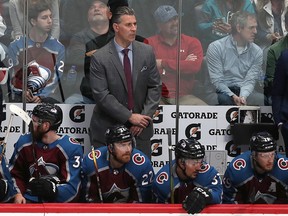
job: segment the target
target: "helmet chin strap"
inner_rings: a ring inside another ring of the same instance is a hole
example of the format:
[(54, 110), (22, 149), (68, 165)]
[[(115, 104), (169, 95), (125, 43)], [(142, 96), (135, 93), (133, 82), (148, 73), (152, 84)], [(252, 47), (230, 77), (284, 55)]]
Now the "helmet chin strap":
[[(184, 161), (181, 161), (180, 163), (182, 163), (184, 167), (184, 168), (181, 167), (179, 163), (179, 162), (176, 163), (178, 163), (177, 165), (180, 169), (183, 177), (184, 175), (185, 179), (182, 179), (183, 181), (188, 180), (190, 179), (188, 175), (186, 173), (186, 166)], [(177, 173), (177, 168), (176, 171)]]
[[(109, 160), (113, 160), (114, 160), (119, 163), (124, 165), (122, 161), (120, 161), (114, 152), (114, 146), (110, 147), (108, 147), (108, 150), (110, 154), (109, 153), (110, 157), (109, 155)], [(110, 161), (110, 165), (111, 165), (111, 161)]]
[[(41, 141), (44, 135), (48, 133), (50, 131), (50, 127), (49, 126), (48, 130), (44, 131), (46, 132), (41, 132), (41, 136), (35, 138), (39, 138), (35, 140), (37, 141)], [(38, 132), (39, 134), (39, 130), (40, 126), (44, 123), (42, 123), (37, 126)], [(33, 133), (36, 133), (34, 131), (33, 129)]]

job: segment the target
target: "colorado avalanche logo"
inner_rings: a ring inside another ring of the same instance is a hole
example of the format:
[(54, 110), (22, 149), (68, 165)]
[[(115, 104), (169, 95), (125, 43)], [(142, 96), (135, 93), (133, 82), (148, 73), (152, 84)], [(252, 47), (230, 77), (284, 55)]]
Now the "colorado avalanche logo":
[(165, 181), (168, 181), (169, 177), (167, 173), (165, 172), (160, 173), (157, 177), (156, 180), (156, 182), (159, 184), (164, 184)]
[(240, 158), (241, 159), (236, 159), (238, 160), (234, 161), (233, 165), (234, 169), (239, 170), (246, 167), (246, 161)]
[(79, 142), (73, 138), (71, 137), (70, 136), (69, 141), (73, 144), (79, 144)]
[(278, 167), (282, 170), (288, 170), (288, 165), (287, 160), (284, 160), (284, 158), (279, 158), (278, 163), (277, 161)]
[(137, 153), (133, 155), (132, 160), (136, 165), (141, 165), (145, 163), (145, 158), (142, 154), (141, 156), (140, 153)]
[[(95, 156), (97, 160), (101, 155), (101, 152), (98, 150), (94, 150)], [(92, 151), (88, 154), (88, 158), (91, 160), (93, 160), (93, 152)]]
[(208, 164), (203, 164), (201, 167), (201, 171), (200, 169), (199, 173), (203, 173), (207, 172), (210, 168), (210, 165)]

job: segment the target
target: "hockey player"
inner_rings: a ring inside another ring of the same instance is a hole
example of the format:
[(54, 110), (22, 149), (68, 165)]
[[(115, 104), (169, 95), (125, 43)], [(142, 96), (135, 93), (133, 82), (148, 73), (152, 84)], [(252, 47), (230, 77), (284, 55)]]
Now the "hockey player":
[(39, 202), (69, 202), (76, 201), (77, 196), (81, 181), (80, 171), (83, 152), (81, 145), (72, 138), (66, 135), (61, 136), (57, 134), (57, 128), (61, 125), (63, 117), (62, 111), (59, 106), (50, 104), (39, 104), (32, 110), (32, 133), (28, 133), (21, 135), (15, 145), (14, 151), (10, 160), (10, 172), (18, 193), (15, 198), (14, 203)]
[(250, 142), (250, 150), (238, 156), (231, 161), (225, 172), (223, 180), (223, 203), (254, 204), (273, 204), (277, 203), (279, 204), (288, 203), (288, 159), (283, 155), (276, 153), (276, 142), (270, 134), (266, 132), (260, 132), (252, 135)]
[(142, 203), (152, 202), (152, 185), (154, 174), (150, 159), (140, 151), (134, 148), (135, 146), (135, 141), (130, 131), (123, 125), (117, 125), (106, 130), (105, 137), (107, 146), (101, 147), (91, 152), (83, 158), (84, 184), (83, 182), (86, 202), (122, 203), (131, 203), (133, 202)]
[(5, 156), (5, 149), (3, 152), (3, 148), (5, 148), (4, 144), (2, 143), (1, 142), (0, 149), (0, 168), (0, 202), (2, 203), (6, 202), (10, 202), (12, 198), (16, 195), (17, 192), (13, 184), (13, 182), (8, 168)]
[(199, 143), (196, 139), (192, 138), (188, 139), (183, 139), (178, 142), (175, 147), (175, 160), (172, 161), (172, 165), (171, 172), (169, 164), (166, 165), (159, 170), (155, 177), (153, 184), (153, 191), (157, 203), (182, 203), (183, 208), (189, 213), (193, 214), (201, 212), (207, 204), (217, 204), (221, 202), (222, 187), (221, 180), (218, 171), (213, 167), (203, 161), (205, 154), (204, 146)]

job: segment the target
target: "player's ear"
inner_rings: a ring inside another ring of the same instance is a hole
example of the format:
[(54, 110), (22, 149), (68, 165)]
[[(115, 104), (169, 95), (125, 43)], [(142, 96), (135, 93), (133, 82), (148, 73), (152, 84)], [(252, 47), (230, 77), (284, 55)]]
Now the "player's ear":
[(184, 169), (185, 167), (185, 159), (181, 158), (182, 159), (178, 159), (178, 164), (181, 169)]
[(107, 146), (110, 153), (112, 153), (114, 148), (113, 144), (111, 143), (109, 144), (107, 145), (109, 146)]

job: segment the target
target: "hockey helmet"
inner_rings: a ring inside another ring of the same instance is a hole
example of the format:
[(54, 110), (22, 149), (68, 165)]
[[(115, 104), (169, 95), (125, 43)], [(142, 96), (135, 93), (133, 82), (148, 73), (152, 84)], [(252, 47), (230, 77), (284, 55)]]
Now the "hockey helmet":
[(250, 147), (251, 151), (262, 152), (266, 152), (275, 151), (277, 146), (276, 142), (270, 133), (266, 132), (260, 132), (253, 134), (250, 140)]
[(116, 142), (128, 141), (132, 140), (132, 142), (133, 148), (135, 143), (134, 144), (133, 136), (129, 129), (126, 126), (122, 125), (118, 125), (110, 127), (106, 130), (105, 135), (106, 143), (107, 145), (112, 144)]
[(204, 146), (200, 144), (197, 140), (193, 138), (188, 138), (190, 139), (182, 139), (176, 144), (175, 149), (175, 158), (178, 159), (182, 158), (189, 159), (200, 159), (204, 158), (205, 154), (205, 150)]
[(51, 126), (50, 129), (53, 130), (57, 130), (60, 125), (61, 125), (63, 118), (63, 114), (61, 108), (57, 105), (45, 103), (41, 103), (43, 104), (39, 104), (33, 109), (32, 114), (33, 115), (37, 117), (41, 120), (45, 122), (46, 121), (50, 122)]

